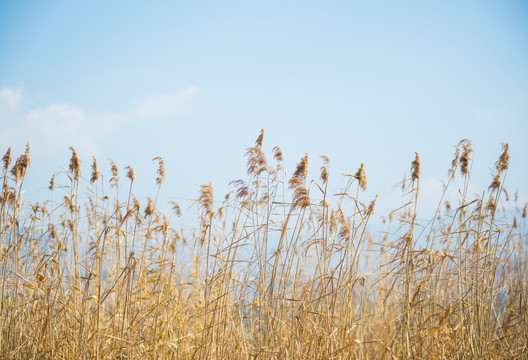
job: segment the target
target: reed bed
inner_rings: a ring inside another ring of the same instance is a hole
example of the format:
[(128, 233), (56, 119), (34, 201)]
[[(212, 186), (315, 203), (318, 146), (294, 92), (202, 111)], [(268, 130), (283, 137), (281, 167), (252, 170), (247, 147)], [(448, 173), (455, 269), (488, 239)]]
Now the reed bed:
[[(57, 175), (63, 182), (60, 188), (51, 179), (49, 201), (30, 204), (23, 199), (23, 185), (30, 162), (30, 148), (13, 162), (10, 148), (3, 157), (0, 208), (0, 355), (6, 359), (92, 359), (528, 359), (527, 270), (527, 205), (522, 205), (502, 187), (509, 165), (508, 144), (503, 145), (490, 186), (479, 195), (469, 194), (472, 147), (466, 138), (458, 144), (436, 214), (427, 221), (420, 220), (417, 207), (420, 197), (420, 155), (410, 156), (410, 175), (402, 185), (403, 205), (386, 215), (381, 230), (372, 227), (376, 199), (364, 199), (367, 180), (363, 163), (354, 174), (346, 175), (347, 186), (337, 194), (328, 190), (330, 159), (302, 157), (291, 176), (283, 168), (281, 150), (276, 146), (268, 157), (263, 152), (264, 131), (246, 152), (247, 178), (232, 182), (232, 193), (217, 197), (211, 185), (201, 186), (196, 204), (195, 227), (181, 228), (179, 204), (172, 203), (174, 214), (164, 214), (157, 208), (159, 191), (165, 179), (164, 159), (155, 157), (158, 167), (155, 194), (142, 205), (134, 195), (135, 170), (128, 166), (122, 179), (117, 164), (111, 163), (109, 182), (104, 180), (93, 157), (90, 177), (81, 177), (81, 162), (73, 147), (69, 170)], [(456, 202), (446, 203), (444, 196), (455, 179), (463, 184)], [(315, 176), (308, 172), (310, 161), (317, 162)]]

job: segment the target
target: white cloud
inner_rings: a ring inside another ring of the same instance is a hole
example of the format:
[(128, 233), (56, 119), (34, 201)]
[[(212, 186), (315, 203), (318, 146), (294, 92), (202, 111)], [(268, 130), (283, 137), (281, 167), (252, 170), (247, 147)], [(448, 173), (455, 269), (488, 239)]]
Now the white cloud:
[(23, 93), (22, 89), (16, 88), (5, 87), (0, 90), (0, 103), (10, 109), (13, 110), (17, 109), (20, 105), (22, 97), (22, 93)]
[(198, 91), (198, 87), (192, 86), (178, 92), (172, 93), (161, 94), (147, 97), (140, 100), (133, 104), (132, 109), (133, 114), (143, 118), (164, 118), (174, 116), (187, 110), (189, 105), (195, 98)]
[(87, 115), (85, 110), (69, 104), (53, 104), (46, 107), (33, 110), (26, 116), (25, 126), (27, 134), (31, 137), (32, 142), (48, 150), (63, 150), (73, 145), (79, 152), (89, 154), (98, 152), (98, 141), (107, 134), (101, 132), (97, 123), (94, 117)]
[(188, 110), (198, 91), (197, 87), (188, 87), (178, 92), (149, 96), (135, 102), (127, 109), (113, 113), (106, 112), (100, 113), (92, 113), (88, 110), (68, 103), (54, 104), (32, 109), (24, 109), (21, 105), (23, 92), (19, 89), (3, 88), (0, 92), (0, 110), (11, 109), (5, 114), (0, 133), (0, 147), (5, 148), (10, 146), (21, 147), (29, 140), (33, 149), (43, 155), (63, 152), (72, 145), (81, 156), (99, 155), (100, 147), (105, 145), (105, 140), (136, 120), (147, 118), (154, 121), (161, 120), (183, 114)]

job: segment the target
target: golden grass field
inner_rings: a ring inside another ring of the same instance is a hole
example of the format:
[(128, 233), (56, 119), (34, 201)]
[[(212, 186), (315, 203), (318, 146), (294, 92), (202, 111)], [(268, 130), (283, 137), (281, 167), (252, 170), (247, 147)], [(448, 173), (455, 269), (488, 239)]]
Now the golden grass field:
[(293, 174), (285, 174), (279, 147), (266, 157), (262, 148), (265, 133), (261, 132), (254, 146), (247, 149), (247, 179), (235, 181), (230, 195), (215, 194), (210, 184), (199, 189), (194, 228), (183, 228), (177, 217), (181, 210), (175, 202), (173, 214), (163, 214), (157, 207), (159, 190), (165, 179), (164, 159), (154, 158), (159, 165), (154, 196), (142, 205), (134, 195), (135, 172), (129, 166), (123, 175), (112, 162), (109, 181), (103, 181), (94, 157), (90, 175), (81, 176), (81, 163), (73, 147), (66, 186), (56, 187), (52, 178), (47, 202), (31, 204), (23, 199), (24, 180), (30, 161), (30, 149), (13, 161), (10, 148), (3, 158), (2, 189), (0, 196), (0, 352), (3, 359), (528, 359), (527, 264), (527, 205), (518, 203), (516, 194), (508, 194), (502, 183), (509, 167), (508, 144), (503, 144), (488, 189), (481, 189), (481, 197), (469, 193), (472, 146), (466, 138), (459, 143), (445, 183), (448, 189), (455, 180), (462, 184), (457, 201), (446, 202), (442, 195), (436, 214), (426, 222), (417, 219), (417, 204), (420, 198), (420, 160), (418, 154), (410, 154), (410, 175), (402, 185), (403, 205), (383, 216), (385, 232), (374, 231), (371, 226), (376, 200), (363, 198), (367, 180), (363, 164), (348, 180), (346, 188), (339, 194), (327, 190), (329, 158), (315, 158), (310, 173), (308, 154), (300, 160)]

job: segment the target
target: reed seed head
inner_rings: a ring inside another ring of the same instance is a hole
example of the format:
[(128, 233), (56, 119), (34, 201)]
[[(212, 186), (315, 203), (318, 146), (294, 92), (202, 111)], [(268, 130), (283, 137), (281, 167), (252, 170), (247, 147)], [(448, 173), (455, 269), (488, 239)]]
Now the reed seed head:
[(11, 163), (12, 159), (11, 155), (12, 149), (10, 146), (2, 158), (4, 172), (7, 171), (8, 168)]
[(11, 170), (12, 175), (16, 177), (15, 178), (17, 182), (25, 176), (28, 167), (30, 163), (30, 159), (29, 152), (30, 151), (29, 142), (28, 142), (26, 146), (26, 150), (24, 154), (23, 154), (16, 160), (15, 164)]
[(460, 158), (460, 148), (458, 144), (456, 147), (455, 154), (455, 156), (451, 163), (451, 167), (448, 172), (448, 176), (452, 178), (454, 178), (459, 162)]
[(349, 223), (340, 210), (338, 215), (337, 220), (340, 226), (340, 230), (338, 236), (338, 238), (342, 241), (347, 241), (350, 239), (351, 235), (351, 228)]
[(321, 157), (323, 160), (323, 166), (321, 166), (321, 173), (320, 177), (323, 183), (326, 184), (328, 181), (328, 170), (327, 166), (330, 162), (330, 159), (325, 155), (321, 155)]
[(141, 205), (138, 199), (134, 196), (133, 197), (133, 206), (134, 210), (139, 212), (141, 207)]
[(200, 223), (200, 235), (198, 240), (200, 245), (203, 245), (207, 240), (207, 230), (208, 230), (210, 225), (209, 225), (207, 220), (205, 216), (201, 216)]
[(111, 164), (111, 170), (112, 176), (110, 180), (110, 186), (113, 187), (118, 187), (119, 183), (119, 173), (117, 164), (112, 160), (110, 160)]
[(506, 188), (503, 188), (503, 191), (505, 195), (505, 199), (508, 203), (510, 200), (510, 198), (509, 193)]
[(159, 157), (155, 157), (154, 159), (153, 157), (153, 161), (158, 161), (158, 168), (157, 172), (158, 176), (156, 179), (156, 183), (159, 187), (161, 185), (166, 176), (165, 169), (164, 161), (163, 158)]
[(507, 143), (503, 143), (501, 144), (503, 151), (499, 159), (496, 164), (496, 168), (499, 173), (502, 173), (503, 171), (508, 169), (509, 165), (510, 156), (509, 153), (509, 144)]
[(127, 172), (126, 176), (132, 183), (135, 179), (135, 174), (134, 170), (131, 166), (127, 166), (124, 168), (127, 169)]
[(251, 147), (246, 150), (246, 155), (248, 159), (247, 162), (247, 171), (248, 175), (259, 175), (263, 172), (268, 170), (267, 161), (265, 156), (260, 146), (254, 146), (256, 147)]
[(256, 147), (257, 147), (261, 148), (263, 144), (264, 134), (265, 133), (264, 129), (261, 129), (260, 133), (256, 141)]
[(152, 215), (154, 212), (154, 206), (153, 199), (149, 197), (148, 198), (148, 202), (147, 206), (144, 211), (145, 218)]
[(51, 178), (49, 186), (49, 190), (53, 191), (55, 186), (55, 180), (56, 174), (54, 173)]
[(322, 166), (321, 169), (321, 173), (320, 177), (323, 183), (326, 184), (328, 181), (328, 171), (326, 166)]
[(69, 166), (69, 170), (72, 174), (75, 181), (78, 181), (80, 176), (80, 172), (81, 162), (74, 148), (70, 146), (69, 150), (70, 149), (72, 153), (72, 157), (71, 157)]
[(496, 202), (493, 196), (490, 196), (488, 201), (486, 205), (486, 209), (492, 212), (494, 212), (496, 209)]
[(273, 155), (276, 161), (278, 162), (282, 162), (283, 160), (283, 154), (281, 150), (278, 146), (275, 146), (273, 149)]
[(249, 187), (247, 186), (240, 186), (236, 191), (236, 198), (238, 199), (242, 199), (246, 198), (249, 194)]
[(377, 200), (378, 194), (376, 194), (375, 198), (372, 200), (367, 209), (366, 214), (368, 216), (373, 214), (374, 212), (375, 205)]
[(198, 200), (202, 208), (207, 215), (212, 216), (213, 214), (213, 189), (211, 185), (209, 184), (202, 184), (201, 187), (200, 196)]
[(306, 153), (304, 157), (303, 156), (297, 166), (293, 176), (292, 177), (289, 181), (289, 186), (292, 190), (304, 184), (305, 183), (308, 171), (308, 167), (309, 159), (308, 153)]
[(493, 191), (499, 188), (500, 186), (500, 179), (501, 175), (499, 171), (494, 177), (493, 180), (488, 189), (491, 191)]
[(419, 179), (420, 175), (420, 166), (421, 164), (419, 156), (417, 152), (415, 152), (415, 158), (412, 163), (411, 166), (411, 178), (413, 182)]
[(468, 175), (469, 173), (469, 169), (470, 155), (473, 150), (472, 149), (471, 145), (471, 141), (467, 139), (464, 139), (460, 141), (459, 146), (462, 146), (462, 154), (459, 161), (460, 165), (460, 171), (462, 175)]
[(96, 156), (92, 156), (93, 159), (91, 168), (92, 170), (90, 181), (91, 184), (95, 183), (100, 177), (100, 173), (97, 166), (97, 161), (95, 157)]
[(365, 170), (365, 164), (363, 163), (362, 162), (360, 167), (354, 176), (358, 181), (359, 187), (364, 191), (366, 191), (367, 184), (367, 180)]
[(181, 209), (178, 203), (174, 202), (175, 201), (170, 201), (170, 203), (175, 214), (179, 217), (182, 215)]
[(332, 210), (331, 212), (330, 219), (330, 233), (334, 233), (337, 227), (337, 222), (336, 211)]
[(311, 204), (309, 196), (309, 192), (307, 188), (303, 186), (300, 186), (295, 189), (293, 197), (293, 207), (297, 207), (304, 208), (308, 207)]

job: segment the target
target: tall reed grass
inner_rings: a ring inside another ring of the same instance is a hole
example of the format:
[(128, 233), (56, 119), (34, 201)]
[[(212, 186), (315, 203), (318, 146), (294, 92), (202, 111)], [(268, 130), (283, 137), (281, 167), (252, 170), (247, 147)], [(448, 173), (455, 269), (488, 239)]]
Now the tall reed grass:
[[(211, 185), (202, 185), (196, 204), (198, 217), (192, 230), (184, 230), (157, 208), (165, 176), (164, 159), (154, 158), (159, 165), (154, 196), (142, 205), (134, 195), (135, 171), (129, 166), (123, 180), (115, 163), (111, 164), (109, 183), (104, 182), (94, 157), (89, 178), (81, 176), (81, 162), (73, 147), (69, 170), (58, 175), (68, 183), (59, 189), (51, 179), (49, 201), (33, 204), (24, 201), (22, 191), (30, 161), (30, 147), (12, 164), (10, 148), (4, 156), (0, 205), (0, 352), (5, 359), (53, 358), (140, 359), (528, 359), (527, 270), (527, 204), (523, 207), (502, 187), (509, 165), (508, 145), (504, 143), (490, 187), (477, 196), (469, 194), (472, 145), (467, 139), (459, 142), (436, 213), (428, 222), (419, 221), (417, 205), (420, 199), (420, 159), (417, 153), (410, 165), (411, 174), (401, 187), (405, 204), (385, 216), (384, 232), (373, 231), (371, 224), (377, 199), (364, 199), (367, 180), (363, 163), (354, 175), (346, 175), (347, 187), (336, 195), (328, 190), (330, 158), (315, 159), (321, 170), (309, 176), (309, 154), (301, 158), (291, 177), (283, 169), (281, 149), (274, 147), (270, 162), (263, 151), (264, 131), (247, 151), (247, 178), (232, 182), (233, 191), (219, 200)], [(444, 195), (455, 178), (463, 180), (456, 205), (445, 202)], [(181, 213), (178, 204), (172, 203), (175, 216)]]

